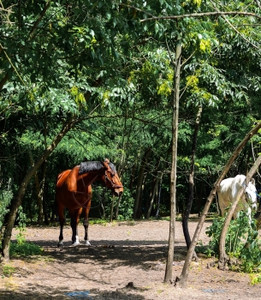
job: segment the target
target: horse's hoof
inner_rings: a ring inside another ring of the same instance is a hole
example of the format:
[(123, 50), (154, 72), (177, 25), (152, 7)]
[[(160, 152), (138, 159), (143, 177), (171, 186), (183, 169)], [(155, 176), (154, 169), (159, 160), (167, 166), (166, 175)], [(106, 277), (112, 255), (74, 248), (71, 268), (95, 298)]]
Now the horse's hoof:
[(73, 244), (69, 247), (75, 247), (81, 244), (80, 243), (79, 241), (77, 242), (71, 243)]
[(87, 239), (85, 242), (86, 247), (87, 246), (91, 246), (91, 244)]

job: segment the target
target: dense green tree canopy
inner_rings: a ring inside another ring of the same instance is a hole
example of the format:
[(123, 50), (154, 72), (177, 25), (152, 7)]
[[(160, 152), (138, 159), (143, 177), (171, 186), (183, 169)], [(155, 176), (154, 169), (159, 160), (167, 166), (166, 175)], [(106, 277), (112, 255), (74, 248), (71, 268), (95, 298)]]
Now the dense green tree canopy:
[[(74, 127), (68, 132), (42, 166), (28, 187), (23, 203), (27, 216), (34, 220), (38, 217), (36, 180), (44, 186), (43, 201), (46, 220), (54, 214), (54, 184), (58, 173), (77, 164), (84, 159), (100, 159), (108, 157), (115, 162), (124, 182), (125, 190), (119, 212), (122, 218), (132, 217), (132, 211), (137, 200), (137, 191), (141, 188), (140, 216), (146, 216), (156, 182), (161, 178), (152, 214), (156, 214), (159, 202), (161, 215), (169, 213), (169, 177), (172, 133), (171, 126), (175, 46), (178, 39), (183, 43), (182, 61), (178, 159), (178, 211), (182, 211), (187, 195), (187, 177), (189, 173), (193, 131), (198, 108), (203, 107), (195, 162), (196, 182), (196, 201), (192, 211), (198, 212), (212, 185), (234, 148), (260, 117), (261, 55), (260, 9), (256, 1), (222, 1), (218, 3), (196, 0), (172, 1), (86, 1), (32, 1), (5, 1), (0, 8), (1, 23), (0, 30), (0, 164), (0, 188), (15, 195), (27, 171), (42, 155), (62, 128), (73, 116), (77, 121)], [(260, 135), (251, 141), (231, 170), (231, 174), (246, 173), (260, 150)], [(178, 20), (165, 18), (168, 16), (181, 16)], [(98, 206), (100, 197), (98, 192), (94, 202)], [(4, 211), (8, 205), (4, 201), (0, 209)], [(220, 12), (235, 12), (222, 16)], [(109, 205), (108, 195), (105, 201)]]

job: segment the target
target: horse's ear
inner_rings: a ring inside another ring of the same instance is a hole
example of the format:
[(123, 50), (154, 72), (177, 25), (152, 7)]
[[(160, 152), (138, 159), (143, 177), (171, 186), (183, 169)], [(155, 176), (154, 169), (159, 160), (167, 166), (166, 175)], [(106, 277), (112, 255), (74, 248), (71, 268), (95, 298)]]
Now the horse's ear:
[(102, 161), (103, 165), (107, 168), (105, 169), (109, 169), (109, 163), (110, 163), (109, 159), (105, 158), (103, 162)]
[(255, 179), (253, 177), (250, 182), (254, 185), (255, 185)]

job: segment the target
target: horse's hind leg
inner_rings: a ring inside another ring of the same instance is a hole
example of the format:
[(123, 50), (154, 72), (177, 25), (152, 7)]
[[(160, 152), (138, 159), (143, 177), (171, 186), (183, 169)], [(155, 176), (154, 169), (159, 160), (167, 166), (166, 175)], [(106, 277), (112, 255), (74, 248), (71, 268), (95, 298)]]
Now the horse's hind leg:
[(59, 247), (63, 246), (63, 232), (64, 220), (62, 223), (60, 220), (60, 232), (58, 246)]
[(58, 208), (58, 212), (60, 225), (60, 232), (58, 246), (59, 247), (63, 246), (63, 229), (65, 221), (64, 212), (64, 208), (59, 206)]
[(85, 218), (83, 223), (85, 231), (84, 239), (85, 241), (85, 245), (90, 246), (91, 244), (88, 237), (88, 232), (89, 222), (88, 218)]
[(82, 211), (81, 207), (80, 209), (75, 210), (72, 212), (71, 213), (71, 219), (72, 237), (72, 245), (75, 246), (79, 245), (80, 244), (78, 235), (78, 231), (77, 229), (80, 217)]
[(89, 218), (88, 215), (89, 217), (90, 205), (91, 207), (91, 202), (90, 200), (87, 204), (87, 208), (86, 206), (83, 210), (84, 221), (83, 224), (85, 232), (84, 238), (85, 242), (85, 245), (90, 246), (91, 244), (88, 237)]

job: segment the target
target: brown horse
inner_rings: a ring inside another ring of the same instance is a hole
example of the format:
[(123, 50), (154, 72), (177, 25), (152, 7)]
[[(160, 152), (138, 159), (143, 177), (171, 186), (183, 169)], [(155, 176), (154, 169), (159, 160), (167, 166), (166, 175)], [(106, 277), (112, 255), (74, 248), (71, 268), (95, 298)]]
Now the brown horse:
[(123, 191), (123, 187), (116, 170), (115, 166), (107, 159), (103, 162), (97, 161), (85, 161), (71, 169), (64, 171), (58, 175), (56, 186), (56, 200), (60, 224), (60, 233), (58, 246), (63, 246), (63, 227), (65, 222), (64, 211), (66, 207), (69, 211), (71, 219), (72, 237), (72, 245), (79, 245), (79, 240), (77, 230), (77, 226), (79, 222), (81, 214), (83, 213), (85, 234), (84, 239), (86, 245), (90, 245), (88, 237), (88, 227), (89, 223), (88, 218), (91, 205), (92, 191), (91, 184), (96, 181), (100, 181), (108, 188), (112, 190), (113, 194), (119, 196)]

